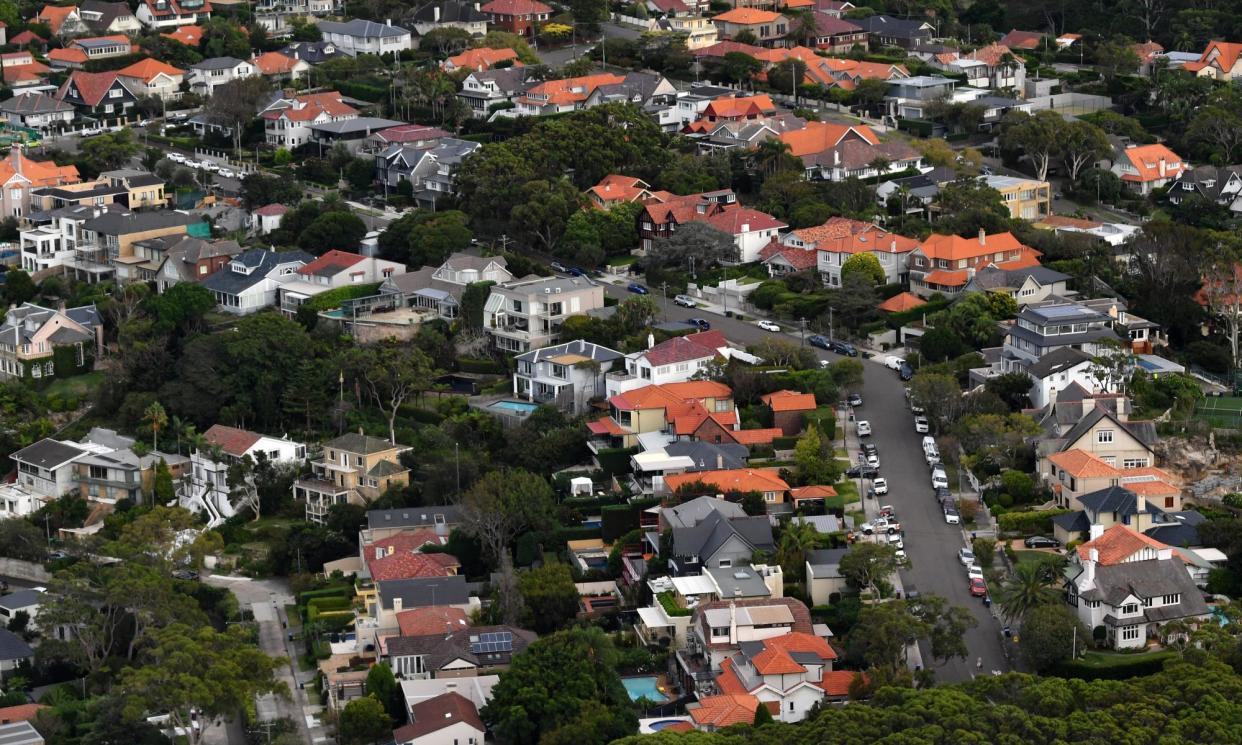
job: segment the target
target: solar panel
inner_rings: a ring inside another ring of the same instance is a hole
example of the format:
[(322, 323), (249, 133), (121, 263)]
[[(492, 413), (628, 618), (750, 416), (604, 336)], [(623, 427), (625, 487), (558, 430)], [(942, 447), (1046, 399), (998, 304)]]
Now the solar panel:
[(511, 652), (513, 648), (512, 633), (507, 631), (489, 632), (481, 634), (477, 637), (471, 637), (471, 651), (476, 654), (481, 653)]

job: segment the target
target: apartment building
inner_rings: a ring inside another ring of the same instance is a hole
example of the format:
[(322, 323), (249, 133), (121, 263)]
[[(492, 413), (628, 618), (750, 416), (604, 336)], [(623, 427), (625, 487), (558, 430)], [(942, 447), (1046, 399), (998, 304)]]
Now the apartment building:
[(550, 404), (574, 416), (587, 413), (591, 399), (604, 395), (606, 376), (613, 367), (622, 364), (623, 356), (620, 352), (582, 340), (577, 340), (528, 352), (514, 357), (516, 366), (513, 379), (513, 393), (516, 398), (542, 404)]
[(493, 287), (484, 308), (484, 328), (493, 338), (497, 348), (503, 351), (521, 353), (551, 345), (558, 340), (560, 328), (567, 317), (602, 308), (604, 297), (603, 289), (585, 277), (554, 277), (516, 280)]
[(1013, 218), (1035, 221), (1051, 214), (1052, 189), (1048, 181), (996, 175), (984, 177), (984, 181), (987, 186), (1000, 192), (1006, 207)]

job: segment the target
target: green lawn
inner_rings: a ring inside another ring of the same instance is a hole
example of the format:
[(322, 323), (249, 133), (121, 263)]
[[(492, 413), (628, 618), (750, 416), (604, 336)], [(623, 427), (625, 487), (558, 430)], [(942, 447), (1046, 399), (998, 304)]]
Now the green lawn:
[(1099, 669), (1122, 668), (1145, 662), (1154, 662), (1174, 655), (1174, 652), (1167, 650), (1160, 650), (1126, 653), (1098, 650), (1093, 650), (1084, 653), (1082, 657), (1076, 663), (1083, 668)]
[(103, 374), (100, 370), (72, 377), (55, 379), (44, 391), (47, 397), (58, 396), (63, 397), (69, 395), (79, 398), (83, 398), (93, 392), (102, 383)]
[(1016, 563), (1033, 563), (1047, 560), (1051, 558), (1055, 558), (1055, 555), (1047, 552), (1031, 550), (1015, 550)]

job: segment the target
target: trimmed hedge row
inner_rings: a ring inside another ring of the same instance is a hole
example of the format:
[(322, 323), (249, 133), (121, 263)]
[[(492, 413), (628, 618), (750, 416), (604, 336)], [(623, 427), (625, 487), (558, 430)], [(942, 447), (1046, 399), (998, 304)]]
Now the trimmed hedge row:
[(313, 311), (320, 312), (340, 307), (345, 301), (370, 296), (377, 294), (381, 283), (368, 283), (363, 285), (340, 287), (317, 295), (307, 300), (302, 305)]
[(610, 448), (600, 450), (596, 456), (602, 470), (611, 476), (615, 476), (631, 472), (630, 458), (641, 450), (638, 446), (629, 448)]
[(997, 517), (999, 528), (1004, 533), (1015, 532), (1027, 536), (1051, 533), (1053, 529), (1052, 519), (1056, 516), (1070, 512), (1067, 508), (1058, 510), (1015, 512), (1008, 512)]
[(1085, 664), (1079, 661), (1063, 662), (1056, 665), (1048, 673), (1058, 677), (1083, 679), (1087, 681), (1096, 680), (1119, 680), (1152, 675), (1162, 671), (1166, 662), (1177, 655), (1174, 651), (1143, 655), (1140, 659), (1121, 664), (1098, 667)]
[(499, 361), (488, 359), (459, 358), (458, 363), (459, 371), (464, 372), (478, 374), (504, 374), (506, 371), (504, 365)]

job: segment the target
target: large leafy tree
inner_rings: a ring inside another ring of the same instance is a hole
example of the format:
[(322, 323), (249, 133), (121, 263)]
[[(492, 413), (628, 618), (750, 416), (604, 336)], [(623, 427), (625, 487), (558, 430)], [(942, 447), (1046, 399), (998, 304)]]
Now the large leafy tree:
[(885, 283), (886, 275), (878, 259), (872, 253), (858, 253), (853, 255), (843, 263), (840, 272), (843, 278), (849, 275), (858, 274), (874, 285), (880, 285)]
[(432, 371), (430, 360), (423, 351), (415, 347), (389, 340), (371, 347), (356, 350), (351, 361), (354, 374), (373, 401), (387, 419), (391, 444), (396, 444), (396, 418), (401, 406), (431, 387)]
[(1081, 653), (1090, 643), (1090, 633), (1063, 602), (1034, 607), (1023, 618), (1019, 647), (1023, 658), (1034, 672), (1044, 672), (1057, 663), (1070, 658), (1074, 652)]
[(567, 179), (532, 180), (521, 187), (522, 202), (514, 207), (511, 214), (513, 224), (533, 243), (545, 251), (551, 251), (560, 239), (570, 218), (581, 206), (581, 195)]
[(551, 486), (543, 477), (523, 470), (504, 470), (490, 472), (467, 490), (461, 500), (462, 530), (479, 541), (493, 562), (506, 553), (512, 541), (522, 532), (544, 529), (552, 524), (555, 508)]
[(1006, 115), (1002, 123), (999, 141), (1002, 148), (1023, 153), (1031, 164), (1035, 175), (1040, 180), (1045, 180), (1052, 161), (1060, 149), (1066, 126), (1064, 118), (1057, 112), (1046, 110), (1032, 115), (1019, 112), (1012, 112)]
[(525, 622), (538, 633), (546, 634), (562, 627), (576, 616), (579, 608), (579, 594), (568, 566), (561, 563), (549, 563), (518, 576), (518, 587), (529, 616)]
[(731, 260), (736, 252), (735, 244), (732, 236), (704, 222), (692, 222), (680, 227), (670, 235), (659, 238), (653, 243), (648, 260), (659, 267), (675, 267), (685, 269), (693, 259), (696, 272), (703, 271), (724, 261)]
[(841, 559), (839, 565), (840, 572), (849, 586), (859, 590), (867, 590), (877, 596), (879, 585), (893, 575), (897, 568), (897, 560), (894, 547), (876, 543), (856, 543)]
[(368, 695), (348, 702), (342, 711), (338, 723), (338, 735), (343, 745), (369, 745), (391, 739), (393, 720), (386, 711), (384, 705), (375, 695)]

